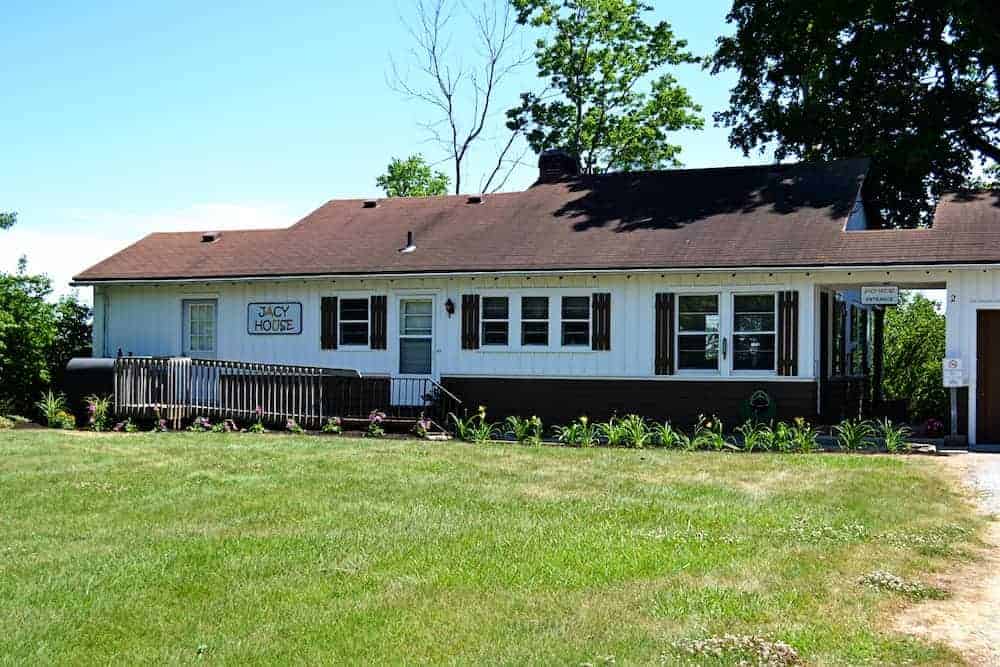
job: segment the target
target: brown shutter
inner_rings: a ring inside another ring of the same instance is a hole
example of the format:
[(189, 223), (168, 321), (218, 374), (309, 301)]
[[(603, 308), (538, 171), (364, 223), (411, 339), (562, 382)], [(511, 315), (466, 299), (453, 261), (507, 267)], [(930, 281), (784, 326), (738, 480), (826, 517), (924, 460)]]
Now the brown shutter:
[(656, 293), (655, 298), (655, 375), (674, 375), (674, 293)]
[(321, 297), (321, 349), (337, 349), (337, 332), (338, 302), (338, 297)]
[(778, 321), (777, 325), (778, 337), (777, 344), (778, 366), (778, 375), (787, 376), (795, 376), (798, 372), (798, 291), (787, 291), (778, 293)]
[(467, 294), (462, 296), (462, 349), (479, 349), (480, 296), (475, 294)]
[(596, 351), (607, 351), (611, 349), (611, 293), (594, 293), (591, 300), (592, 310), (592, 349)]
[(371, 329), (370, 340), (370, 345), (371, 349), (383, 350), (387, 348), (387, 297), (383, 295), (373, 295), (370, 299), (370, 325)]

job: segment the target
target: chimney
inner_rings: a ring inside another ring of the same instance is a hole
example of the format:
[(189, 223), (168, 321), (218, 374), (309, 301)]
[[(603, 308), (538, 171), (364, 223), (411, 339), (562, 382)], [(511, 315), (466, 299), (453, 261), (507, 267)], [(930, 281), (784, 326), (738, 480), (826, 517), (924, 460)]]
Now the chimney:
[(539, 183), (553, 183), (573, 178), (579, 175), (580, 169), (578, 158), (561, 149), (550, 149), (542, 152), (539, 157)]

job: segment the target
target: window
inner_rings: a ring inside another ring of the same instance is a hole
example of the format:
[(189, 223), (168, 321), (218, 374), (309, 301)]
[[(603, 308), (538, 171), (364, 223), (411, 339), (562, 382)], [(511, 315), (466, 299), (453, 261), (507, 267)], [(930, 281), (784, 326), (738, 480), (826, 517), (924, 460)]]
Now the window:
[(509, 339), (509, 302), (507, 297), (482, 297), (482, 346), (507, 346)]
[(355, 345), (366, 346), (369, 342), (369, 307), (367, 298), (342, 298), (339, 302), (339, 333), (341, 345)]
[(775, 294), (738, 294), (734, 296), (733, 333), (733, 371), (774, 371), (776, 367), (776, 313)]
[(563, 346), (588, 346), (590, 342), (590, 296), (563, 296), (561, 304), (561, 338)]
[(547, 346), (549, 341), (549, 301), (548, 297), (521, 297), (521, 346)]
[(406, 375), (426, 375), (432, 372), (432, 333), (433, 305), (431, 300), (419, 299), (400, 301), (400, 373)]
[(719, 366), (720, 323), (718, 295), (680, 295), (678, 299), (677, 368), (681, 370), (718, 370)]
[(215, 351), (216, 306), (214, 302), (188, 302), (188, 353), (209, 353)]

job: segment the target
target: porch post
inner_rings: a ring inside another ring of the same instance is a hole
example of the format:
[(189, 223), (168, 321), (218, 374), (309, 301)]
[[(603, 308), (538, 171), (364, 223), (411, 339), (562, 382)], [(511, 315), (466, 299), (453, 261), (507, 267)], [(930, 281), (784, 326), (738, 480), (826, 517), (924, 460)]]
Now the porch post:
[(873, 345), (872, 384), (872, 405), (874, 410), (878, 410), (881, 406), (883, 399), (884, 353), (884, 325), (885, 307), (879, 307), (874, 310)]

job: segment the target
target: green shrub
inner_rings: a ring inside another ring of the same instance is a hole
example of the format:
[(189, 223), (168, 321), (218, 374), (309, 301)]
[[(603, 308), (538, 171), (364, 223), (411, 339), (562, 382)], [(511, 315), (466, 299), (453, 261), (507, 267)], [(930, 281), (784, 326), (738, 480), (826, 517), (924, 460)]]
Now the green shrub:
[(741, 426), (735, 429), (742, 439), (742, 448), (747, 452), (751, 453), (756, 450), (763, 451), (769, 451), (774, 448), (775, 432), (768, 424), (753, 420), (749, 420)]
[[(383, 425), (386, 418), (386, 413), (376, 409), (370, 412), (368, 419), (368, 425), (365, 433), (365, 437), (374, 438), (380, 438), (385, 436), (385, 431)], [(298, 432), (302, 432), (300, 429)]]
[(635, 414), (629, 414), (621, 420), (618, 425), (623, 437), (622, 442), (623, 446), (639, 449), (645, 448), (652, 441), (652, 433), (645, 419)]
[(76, 419), (74, 415), (66, 411), (58, 411), (54, 417), (54, 422), (50, 425), (51, 427), (66, 430), (72, 430), (76, 428)]
[(15, 425), (14, 421), (9, 418), (4, 416), (0, 416), (0, 430), (6, 430), (13, 429)]
[(203, 416), (197, 416), (188, 427), (187, 430), (191, 432), (206, 432), (212, 430), (212, 425), (209, 419)]
[(583, 447), (591, 447), (597, 444), (598, 438), (597, 428), (591, 424), (586, 416), (581, 416), (579, 419), (566, 426), (559, 426), (555, 427), (556, 438), (559, 442), (570, 446)]
[(456, 435), (461, 439), (468, 442), (481, 443), (487, 442), (492, 439), (498, 431), (498, 425), (489, 423), (487, 419), (486, 410), (484, 406), (479, 406), (477, 413), (470, 417), (464, 418), (459, 417), (453, 413), (449, 415), (455, 425), (456, 431)]
[(911, 435), (911, 431), (906, 425), (894, 425), (892, 421), (887, 418), (879, 422), (876, 429), (878, 436), (882, 438), (884, 447), (891, 453), (900, 453), (905, 451), (909, 451), (909, 438)]
[(323, 433), (334, 434), (340, 434), (343, 430), (343, 425), (340, 417), (331, 417), (324, 423), (321, 429)]
[(724, 427), (722, 421), (715, 416), (707, 418), (700, 414), (694, 429), (691, 445), (692, 449), (703, 449), (715, 451), (720, 451), (727, 448), (729, 444), (726, 440), (724, 434)]
[(655, 423), (650, 427), (651, 441), (658, 446), (669, 448), (681, 448), (687, 437), (684, 433), (674, 428), (668, 420), (662, 424)]
[(811, 453), (819, 450), (818, 435), (818, 431), (802, 417), (798, 417), (794, 421), (789, 430), (791, 438), (791, 450), (800, 453)]
[(871, 422), (858, 418), (860, 419), (847, 419), (836, 425), (833, 428), (839, 447), (844, 450), (854, 452), (862, 449), (869, 444), (869, 440), (874, 434), (874, 429)]
[(56, 419), (57, 414), (66, 411), (66, 397), (61, 393), (55, 393), (51, 389), (42, 394), (40, 400), (35, 403), (35, 406), (41, 414), (45, 420), (46, 425), (50, 427), (57, 428)]
[(536, 416), (526, 419), (515, 416), (510, 416), (505, 420), (506, 434), (512, 437), (520, 444), (533, 445), (537, 445), (541, 443), (543, 432), (543, 424), (541, 419)]

